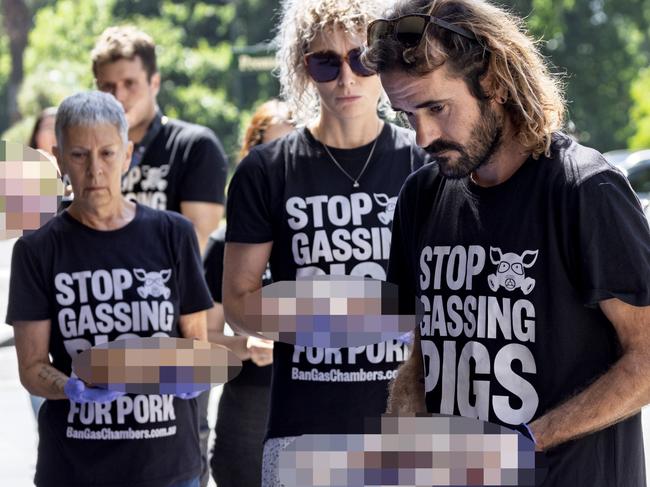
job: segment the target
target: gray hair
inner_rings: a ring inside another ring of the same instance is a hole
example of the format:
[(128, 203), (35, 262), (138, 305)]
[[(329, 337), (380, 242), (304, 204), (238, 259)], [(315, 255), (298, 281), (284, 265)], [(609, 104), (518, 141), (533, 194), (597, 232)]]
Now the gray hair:
[(55, 125), (55, 131), (58, 148), (62, 150), (65, 132), (68, 128), (78, 126), (91, 126), (101, 124), (109, 124), (115, 126), (124, 144), (128, 144), (128, 125), (123, 108), (120, 104), (112, 95), (98, 91), (88, 91), (75, 94), (68, 97), (60, 104), (57, 113)]

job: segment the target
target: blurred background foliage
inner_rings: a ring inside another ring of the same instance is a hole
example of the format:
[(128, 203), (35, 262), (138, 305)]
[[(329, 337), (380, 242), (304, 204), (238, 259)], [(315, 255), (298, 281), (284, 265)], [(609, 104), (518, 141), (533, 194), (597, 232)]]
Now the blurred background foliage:
[[(267, 43), (273, 36), (279, 0), (91, 0), (0, 0), (0, 131), (5, 139), (25, 142), (35, 116), (42, 108), (59, 103), (62, 98), (78, 90), (92, 88), (94, 84), (88, 56), (97, 36), (108, 26), (128, 23), (137, 25), (157, 41), (160, 72), (163, 80), (158, 102), (167, 115), (206, 125), (215, 131), (232, 157), (237, 152), (242, 129), (256, 104), (278, 94), (278, 85), (268, 68), (270, 51)], [(581, 141), (600, 150), (650, 147), (650, 0), (495, 0), (522, 16), (556, 71), (564, 76), (569, 104), (569, 128)], [(17, 67), (21, 47), (23, 65)]]

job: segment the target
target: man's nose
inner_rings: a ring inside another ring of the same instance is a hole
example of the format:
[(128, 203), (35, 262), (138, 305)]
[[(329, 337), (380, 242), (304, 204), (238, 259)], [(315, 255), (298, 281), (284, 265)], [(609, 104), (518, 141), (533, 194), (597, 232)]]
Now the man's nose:
[(125, 102), (127, 101), (128, 94), (128, 90), (124, 87), (125, 86), (119, 85), (115, 88), (114, 95), (115, 97), (126, 110)]
[(425, 148), (431, 144), (431, 143), (440, 138), (441, 134), (438, 124), (424, 116), (416, 115), (415, 120), (416, 142), (419, 147)]

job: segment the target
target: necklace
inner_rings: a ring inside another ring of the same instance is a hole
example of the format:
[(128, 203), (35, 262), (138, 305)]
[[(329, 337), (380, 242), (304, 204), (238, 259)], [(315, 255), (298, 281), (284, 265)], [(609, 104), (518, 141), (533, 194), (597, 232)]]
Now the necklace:
[(359, 174), (354, 178), (346, 171), (336, 159), (328, 148), (325, 144), (319, 141), (328, 155), (334, 163), (339, 170), (349, 179), (353, 182), (353, 188), (359, 188), (359, 181), (368, 166), (374, 152), (377, 142), (379, 138), (379, 132), (374, 141), (369, 154)]

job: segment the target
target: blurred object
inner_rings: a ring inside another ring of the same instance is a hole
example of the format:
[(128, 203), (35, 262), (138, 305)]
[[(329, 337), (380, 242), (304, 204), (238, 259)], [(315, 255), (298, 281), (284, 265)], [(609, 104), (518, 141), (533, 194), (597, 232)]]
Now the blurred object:
[(19, 237), (37, 230), (54, 216), (63, 196), (64, 189), (54, 157), (16, 143), (0, 141), (0, 207), (2, 211), (0, 215), (0, 239), (7, 239)]
[(237, 376), (241, 368), (241, 363), (235, 355), (223, 347), (206, 342), (184, 338), (162, 337), (140, 337), (123, 339), (98, 345), (75, 356), (72, 365), (73, 369), (78, 376), (90, 385), (111, 390), (139, 394), (179, 394), (206, 390), (212, 385), (225, 383)]

